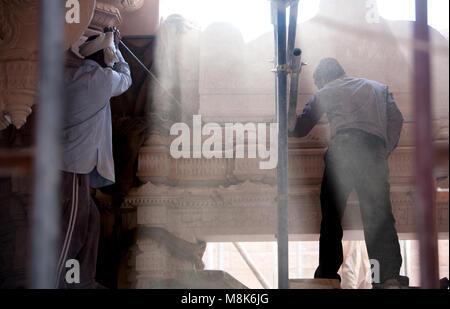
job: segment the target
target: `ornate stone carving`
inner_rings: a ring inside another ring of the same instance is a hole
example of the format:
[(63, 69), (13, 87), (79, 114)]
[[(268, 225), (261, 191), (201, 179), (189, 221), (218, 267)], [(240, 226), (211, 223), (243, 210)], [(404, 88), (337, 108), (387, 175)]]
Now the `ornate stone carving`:
[(0, 60), (11, 59), (32, 60), (36, 60), (36, 55), (38, 35), (37, 19), (38, 13), (38, 5), (39, 1), (35, 0), (20, 0), (14, 1), (0, 0)]
[(90, 27), (91, 28), (101, 31), (106, 27), (118, 27), (121, 23), (122, 19), (119, 8), (118, 9), (115, 5), (108, 2), (97, 1), (95, 12), (93, 19), (91, 22)]
[[(39, 35), (38, 30), (38, 14), (39, 0), (0, 0), (0, 68), (5, 69), (0, 72), (0, 131), (12, 124), (19, 129), (24, 125), (31, 111), (31, 107), (36, 103), (36, 77), (38, 42)], [(80, 0), (80, 23), (66, 24), (66, 41), (65, 48), (69, 48), (73, 44), (79, 40), (89, 24), (92, 29), (100, 31), (105, 27), (119, 26), (122, 21), (120, 10), (128, 12), (140, 9), (144, 5), (144, 0), (106, 0), (102, 1), (88, 0)]]
[(133, 12), (141, 9), (144, 5), (144, 0), (97, 0), (96, 8), (94, 17), (90, 25), (90, 28), (101, 31), (106, 27), (118, 27), (122, 22), (122, 12), (127, 13)]
[(20, 21), (19, 16), (21, 15), (21, 11), (25, 9), (36, 9), (38, 6), (38, 1), (32, 0), (0, 0), (0, 16), (2, 17), (0, 20), (0, 50), (9, 46), (13, 45), (19, 38), (19, 34), (21, 30), (19, 26)]
[[(272, 240), (276, 232), (276, 186), (250, 182), (246, 182), (237, 185), (207, 189), (189, 188), (182, 189), (170, 186), (147, 184), (133, 192), (127, 197), (127, 202), (137, 207), (138, 211), (138, 225), (143, 226), (150, 226), (163, 228), (177, 236), (192, 242), (196, 239), (208, 241), (265, 240)], [(293, 238), (301, 237), (302, 234), (317, 234), (320, 226), (319, 185), (313, 186), (291, 187), (289, 193), (289, 231)], [(394, 185), (391, 189), (391, 199), (398, 232), (403, 233), (413, 233), (415, 229), (414, 186)], [(356, 195), (352, 195), (349, 201), (346, 213), (343, 220), (343, 225), (346, 230), (356, 230), (363, 229)], [(445, 201), (437, 204), (440, 218), (448, 218), (448, 205)], [(439, 232), (448, 232), (448, 222), (440, 219), (438, 228)]]
[(35, 77), (37, 73), (37, 63), (28, 61), (11, 61), (6, 62), (7, 86), (4, 92), (4, 113), (9, 116), (12, 124), (19, 129), (25, 124), (27, 118), (31, 112), (31, 107), (36, 103), (36, 82)]
[(37, 23), (38, 1), (32, 0), (21, 0), (11, 1), (1, 0), (0, 5), (0, 113), (0, 130), (4, 129), (12, 124), (17, 128), (21, 128), (26, 121), (26, 119), (31, 112), (31, 106), (35, 104), (36, 86), (35, 76), (36, 72), (37, 30)]
[[(38, 14), (39, 0), (16, 0), (12, 1), (0, 0), (0, 66), (1, 70), (0, 75), (0, 131), (12, 124), (19, 130), (25, 123), (27, 118), (31, 112), (31, 108), (36, 102), (37, 72), (38, 34), (39, 12)], [(92, 16), (95, 0), (80, 0), (80, 24), (66, 24), (66, 43), (64, 47), (68, 48), (84, 31), (89, 23)]]
[(138, 10), (143, 7), (144, 3), (144, 0), (101, 0), (104, 2), (109, 3), (113, 5), (119, 9), (128, 12), (132, 12)]

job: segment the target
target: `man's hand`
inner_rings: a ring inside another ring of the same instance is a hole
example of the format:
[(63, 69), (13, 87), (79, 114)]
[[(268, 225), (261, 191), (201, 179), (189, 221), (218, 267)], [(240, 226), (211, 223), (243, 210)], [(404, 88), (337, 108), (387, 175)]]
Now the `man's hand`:
[(118, 47), (121, 40), (121, 38), (120, 31), (115, 27), (107, 27), (105, 28), (104, 29), (104, 33), (111, 32), (115, 33), (114, 34), (114, 39), (116, 47)]

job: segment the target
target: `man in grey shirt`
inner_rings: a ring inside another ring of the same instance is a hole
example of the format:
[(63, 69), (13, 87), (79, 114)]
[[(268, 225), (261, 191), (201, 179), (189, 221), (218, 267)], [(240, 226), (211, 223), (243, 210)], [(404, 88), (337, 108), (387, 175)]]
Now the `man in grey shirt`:
[[(90, 195), (90, 187), (99, 188), (114, 183), (114, 164), (112, 150), (112, 131), (110, 99), (123, 93), (131, 86), (132, 81), (129, 67), (123, 58), (118, 48), (120, 40), (120, 33), (115, 29), (110, 28), (100, 35), (88, 38), (87, 42), (80, 47), (80, 53), (86, 57), (82, 65), (74, 70), (68, 70), (66, 76), (66, 87), (67, 107), (62, 140), (63, 152), (63, 228), (64, 236), (61, 240), (61, 251), (58, 265), (56, 282), (59, 288), (90, 288), (95, 287), (95, 279), (98, 243), (100, 232), (100, 220), (97, 208)], [(67, 269), (66, 261), (76, 259), (80, 265), (80, 283), (67, 282), (64, 273)]]
[(325, 158), (325, 168), (320, 195), (322, 218), (320, 235), (319, 266), (315, 273), (315, 278), (340, 278), (337, 273), (343, 261), (342, 242), (343, 233), (341, 222), (349, 194), (354, 188), (358, 194), (366, 244), (369, 258), (378, 261), (380, 265), (380, 284), (374, 283), (374, 288), (385, 287), (391, 285), (401, 286), (410, 284), (408, 278), (399, 275), (402, 262), (398, 238), (390, 200), (390, 186), (388, 182), (389, 171), (387, 159), (397, 146), (402, 128), (403, 118), (387, 86), (374, 81), (347, 76), (338, 61), (332, 58), (326, 58), (321, 61), (314, 73), (315, 84), (319, 89), (305, 107), (303, 113), (295, 119), (290, 114), (290, 136), (305, 137), (326, 113), (331, 129), (331, 140)]

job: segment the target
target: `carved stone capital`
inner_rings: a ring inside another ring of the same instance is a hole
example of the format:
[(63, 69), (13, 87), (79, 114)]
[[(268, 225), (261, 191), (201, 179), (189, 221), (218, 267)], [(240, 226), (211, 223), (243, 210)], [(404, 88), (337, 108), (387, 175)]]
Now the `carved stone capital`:
[[(0, 68), (3, 67), (5, 71), (3, 78), (0, 75), (0, 112), (3, 119), (0, 129), (5, 129), (9, 124), (9, 121), (18, 129), (20, 129), (25, 123), (27, 118), (31, 112), (31, 108), (36, 102), (36, 81), (35, 77), (37, 74), (37, 62), (31, 61), (9, 61), (0, 65)], [(10, 120), (6, 122), (5, 121), (5, 115)]]
[[(39, 47), (39, 0), (0, 0), (0, 131), (12, 124), (19, 129), (26, 123), (27, 118), (31, 112), (31, 107), (36, 103), (37, 85), (37, 58)], [(65, 48), (67, 48), (81, 36), (87, 27), (92, 17), (95, 0), (80, 0), (80, 23), (66, 24), (66, 37)]]
[(91, 28), (101, 31), (106, 27), (117, 27), (121, 24), (122, 20), (120, 9), (116, 6), (108, 1), (97, 1), (95, 10), (95, 14), (91, 22), (90, 27)]
[(28, 59), (34, 56), (37, 48), (38, 29), (37, 25), (38, 21), (38, 12), (39, 0), (0, 0), (0, 59)]
[(143, 7), (144, 3), (144, 0), (102, 0), (102, 2), (105, 2), (115, 6), (116, 7), (121, 10), (128, 12), (132, 12), (138, 10)]

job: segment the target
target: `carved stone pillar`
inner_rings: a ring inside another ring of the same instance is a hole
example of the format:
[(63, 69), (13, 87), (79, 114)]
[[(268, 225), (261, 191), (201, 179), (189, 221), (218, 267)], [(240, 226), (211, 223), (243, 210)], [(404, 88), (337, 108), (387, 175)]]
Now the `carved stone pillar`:
[[(0, 0), (0, 130), (4, 129), (12, 123), (18, 130), (24, 125), (31, 111), (31, 107), (36, 103), (37, 87), (38, 52), (39, 26), (39, 0)], [(85, 30), (91, 19), (95, 0), (80, 0), (80, 23), (67, 24), (66, 39), (65, 47), (68, 48)]]
[(101, 0), (101, 2), (109, 3), (117, 8), (126, 12), (133, 12), (133, 11), (141, 9), (143, 6), (145, 1), (143, 0)]
[(93, 19), (89, 27), (96, 30), (102, 31), (106, 27), (119, 27), (122, 22), (122, 16), (121, 12), (132, 12), (141, 8), (144, 4), (144, 0), (125, 0), (127, 1), (119, 0), (97, 0), (94, 18)]
[(11, 1), (1, 0), (0, 5), (0, 106), (0, 130), (12, 124), (17, 128), (21, 128), (24, 124), (28, 116), (31, 112), (31, 108), (35, 103), (36, 88), (37, 58), (38, 20), (38, 1), (28, 0), (21, 0)]
[[(0, 0), (0, 131), (12, 124), (19, 129), (24, 125), (31, 111), (31, 107), (36, 103), (38, 42), (39, 34), (39, 0)], [(101, 1), (89, 0), (79, 0), (79, 8), (80, 22), (67, 24), (66, 31), (66, 41), (65, 48), (67, 49), (81, 37), (86, 30), (88, 26), (96, 31), (108, 26), (118, 26), (122, 23), (121, 11), (130, 12), (140, 9), (144, 4), (144, 0), (105, 0)]]

